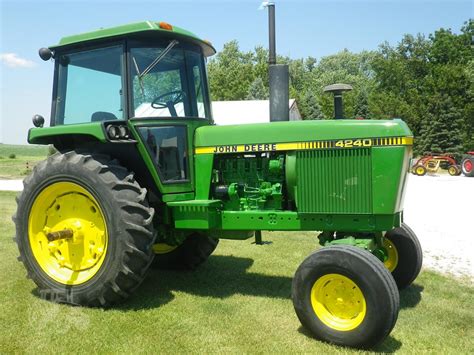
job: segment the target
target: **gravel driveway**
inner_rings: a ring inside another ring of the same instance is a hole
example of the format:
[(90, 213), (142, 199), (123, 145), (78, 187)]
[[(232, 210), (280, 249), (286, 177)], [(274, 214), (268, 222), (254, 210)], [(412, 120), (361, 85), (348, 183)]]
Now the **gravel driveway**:
[[(405, 221), (415, 232), (419, 238), (423, 249), (424, 259), (424, 267), (446, 274), (450, 274), (459, 277), (467, 277), (472, 283), (474, 279), (474, 178), (469, 178), (462, 176), (452, 177), (448, 175), (432, 176), (427, 175), (422, 177), (410, 175), (408, 182), (408, 186), (405, 197), (405, 208), (404, 217)], [(23, 187), (22, 180), (0, 180), (0, 190), (21, 191)]]

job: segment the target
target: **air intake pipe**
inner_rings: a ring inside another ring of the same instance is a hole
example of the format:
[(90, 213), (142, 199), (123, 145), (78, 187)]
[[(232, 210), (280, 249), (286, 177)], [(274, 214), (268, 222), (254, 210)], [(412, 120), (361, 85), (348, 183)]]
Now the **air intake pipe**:
[(335, 119), (344, 119), (344, 113), (343, 100), (342, 96), (344, 91), (350, 91), (352, 90), (352, 86), (347, 84), (333, 84), (325, 87), (324, 87), (323, 91), (326, 92), (332, 93), (334, 96), (334, 115)]

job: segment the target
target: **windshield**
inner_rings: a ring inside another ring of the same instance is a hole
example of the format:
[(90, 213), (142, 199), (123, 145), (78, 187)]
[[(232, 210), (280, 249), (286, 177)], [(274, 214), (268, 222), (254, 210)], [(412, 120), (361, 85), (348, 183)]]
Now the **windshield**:
[(131, 57), (130, 69), (132, 81), (133, 109), (134, 117), (190, 117), (209, 118), (209, 103), (205, 78), (204, 60), (201, 51), (198, 47), (187, 46), (183, 47), (174, 40), (155, 47), (132, 47), (130, 51)]

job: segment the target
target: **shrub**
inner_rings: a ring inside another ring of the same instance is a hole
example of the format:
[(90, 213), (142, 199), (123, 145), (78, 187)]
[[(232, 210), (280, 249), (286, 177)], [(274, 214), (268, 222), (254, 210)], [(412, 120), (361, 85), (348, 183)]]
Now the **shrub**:
[(16, 158), (16, 154), (12, 153), (8, 156), (10, 159), (15, 159)]

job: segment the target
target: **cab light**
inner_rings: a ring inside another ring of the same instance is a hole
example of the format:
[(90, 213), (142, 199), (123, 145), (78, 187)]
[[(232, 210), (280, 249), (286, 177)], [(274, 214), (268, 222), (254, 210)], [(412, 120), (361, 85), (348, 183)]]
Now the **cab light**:
[(159, 26), (161, 29), (168, 30), (173, 30), (173, 28), (171, 24), (164, 22), (159, 22)]

